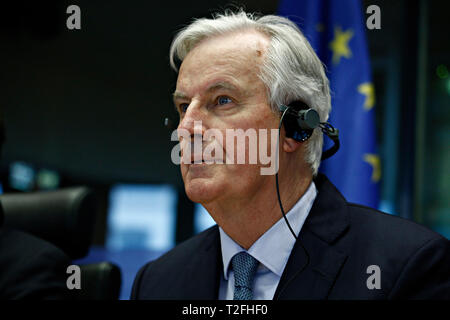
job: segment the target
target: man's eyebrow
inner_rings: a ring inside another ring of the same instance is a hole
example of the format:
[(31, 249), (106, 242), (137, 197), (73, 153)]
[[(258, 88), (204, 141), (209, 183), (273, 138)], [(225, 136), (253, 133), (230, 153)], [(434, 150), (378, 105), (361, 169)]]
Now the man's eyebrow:
[(173, 94), (173, 98), (174, 102), (176, 100), (186, 99), (188, 98), (187, 95), (182, 92), (178, 91), (175, 91)]
[[(206, 92), (211, 92), (222, 89), (235, 91), (239, 91), (239, 89), (234, 85), (228, 82), (224, 81), (220, 81), (213, 84), (208, 87), (207, 86)], [(179, 100), (186, 100), (190, 98), (184, 93), (180, 91), (175, 91), (172, 95), (174, 101)]]

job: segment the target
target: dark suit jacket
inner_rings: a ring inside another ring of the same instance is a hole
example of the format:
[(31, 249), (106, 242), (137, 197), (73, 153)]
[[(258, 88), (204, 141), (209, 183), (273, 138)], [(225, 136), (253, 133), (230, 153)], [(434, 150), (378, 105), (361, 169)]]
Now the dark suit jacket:
[(0, 202), (0, 300), (32, 299), (35, 300), (48, 300), (71, 299), (72, 295), (66, 287), (66, 279), (68, 276), (66, 273), (67, 266), (71, 264), (69, 257), (63, 251), (46, 241), (24, 232), (8, 228), (2, 226), (4, 221), (3, 209)]
[(10, 229), (0, 228), (0, 300), (32, 299), (35, 300), (53, 300), (68, 299), (73, 298), (66, 286), (66, 280), (69, 275), (66, 274), (67, 267), (71, 264), (70, 260), (61, 250), (49, 243), (41, 239), (20, 231)]
[[(401, 218), (385, 214), (369, 208), (349, 203), (344, 198), (325, 176), (319, 175), (315, 180), (318, 191), (316, 199), (291, 254), (276, 291), (274, 299), (450, 299), (450, 246), (448, 240), (418, 224)], [(179, 245), (158, 259), (145, 265), (137, 274), (132, 291), (131, 299), (217, 299), (222, 267), (220, 240), (218, 227), (214, 226)], [(373, 283), (373, 271), (367, 272), (367, 268), (374, 264), (380, 268), (380, 289), (368, 289), (367, 282)]]
[(66, 268), (71, 264), (68, 256), (58, 248), (48, 242), (24, 232), (3, 227), (3, 210), (0, 203), (0, 300), (32, 299), (35, 300), (48, 300), (71, 299), (72, 296), (66, 286)]

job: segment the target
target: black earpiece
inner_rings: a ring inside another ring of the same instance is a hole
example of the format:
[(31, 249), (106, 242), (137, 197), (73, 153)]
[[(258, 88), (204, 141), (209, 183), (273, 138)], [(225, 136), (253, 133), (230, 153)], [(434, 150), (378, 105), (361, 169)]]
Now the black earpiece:
[(279, 106), (279, 109), (282, 114), (280, 121), (284, 125), (286, 133), (286, 137), (292, 138), (297, 141), (304, 142), (310, 138), (315, 128), (319, 127), (329, 138), (333, 140), (334, 144), (331, 148), (323, 152), (321, 160), (325, 160), (335, 154), (338, 150), (340, 146), (338, 129), (335, 128), (327, 122), (320, 122), (320, 117), (316, 110), (309, 108), (303, 101), (294, 101), (287, 106), (283, 105)]

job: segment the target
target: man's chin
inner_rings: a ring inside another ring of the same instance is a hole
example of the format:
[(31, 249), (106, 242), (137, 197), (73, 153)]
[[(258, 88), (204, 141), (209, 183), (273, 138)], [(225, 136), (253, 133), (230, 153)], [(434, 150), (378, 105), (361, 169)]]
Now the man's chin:
[(192, 180), (185, 184), (185, 190), (188, 197), (191, 201), (204, 204), (212, 201), (218, 197), (220, 193), (216, 190), (220, 189), (207, 179), (204, 179), (198, 178)]

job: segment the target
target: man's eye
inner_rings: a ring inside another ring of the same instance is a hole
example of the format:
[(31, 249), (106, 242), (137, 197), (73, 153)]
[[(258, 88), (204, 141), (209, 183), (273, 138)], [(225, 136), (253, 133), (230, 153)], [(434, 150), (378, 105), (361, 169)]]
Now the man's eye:
[(224, 96), (220, 96), (219, 98), (218, 96), (217, 103), (219, 105), (224, 105), (232, 102), (232, 100), (228, 97)]
[(179, 108), (181, 112), (185, 113), (189, 105), (188, 103), (183, 103), (179, 105)]

